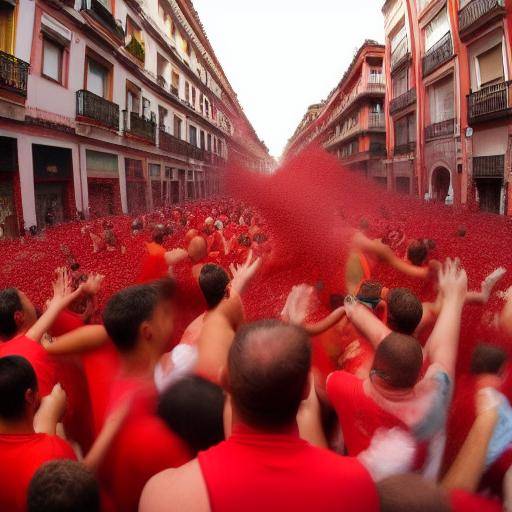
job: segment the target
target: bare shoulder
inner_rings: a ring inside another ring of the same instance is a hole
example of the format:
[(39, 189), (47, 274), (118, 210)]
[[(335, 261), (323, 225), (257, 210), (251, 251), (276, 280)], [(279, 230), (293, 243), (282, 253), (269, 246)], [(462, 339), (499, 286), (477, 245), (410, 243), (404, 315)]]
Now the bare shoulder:
[(179, 468), (166, 470), (159, 473), (150, 479), (145, 486), (140, 499), (139, 508), (139, 512), (176, 512), (186, 510), (190, 512), (210, 512), (210, 508), (207, 490), (198, 461), (199, 460), (195, 459)]

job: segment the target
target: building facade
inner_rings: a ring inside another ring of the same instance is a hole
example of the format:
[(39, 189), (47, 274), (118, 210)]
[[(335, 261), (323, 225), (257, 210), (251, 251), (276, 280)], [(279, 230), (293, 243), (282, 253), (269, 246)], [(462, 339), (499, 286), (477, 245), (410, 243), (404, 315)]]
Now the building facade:
[(384, 104), (385, 88), (385, 78), (383, 70), (385, 48), (374, 41), (366, 41), (358, 51), (342, 79), (326, 100), (320, 104), (310, 106), (305, 116), (287, 145), (284, 157), (296, 154), (307, 145), (313, 142), (320, 144), (329, 152), (335, 155), (346, 167), (357, 171), (380, 182), (385, 180), (383, 162), (386, 145)]
[(512, 214), (512, 191), (510, 184), (512, 129), (511, 58), (510, 35), (512, 7), (503, 0), (387, 0), (383, 6), (386, 40), (386, 135), (387, 158), (385, 162), (387, 187), (391, 190), (417, 195), (430, 201), (459, 205), (504, 214)]
[(125, 213), (135, 214), (161, 205), (212, 195), (220, 190), (223, 170), (228, 162), (259, 171), (267, 171), (272, 163), (265, 145), (259, 140), (245, 115), (216, 57), (190, 0), (0, 0), (0, 226), (2, 236), (15, 236), (24, 228), (35, 226), (41, 227), (75, 217), (77, 213), (86, 217)]

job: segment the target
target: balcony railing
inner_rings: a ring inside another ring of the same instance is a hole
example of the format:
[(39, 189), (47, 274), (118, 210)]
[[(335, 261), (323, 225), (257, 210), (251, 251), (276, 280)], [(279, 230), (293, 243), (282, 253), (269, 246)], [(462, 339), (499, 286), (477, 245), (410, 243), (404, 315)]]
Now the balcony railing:
[(173, 95), (178, 96), (179, 96), (179, 92), (178, 88), (172, 85), (171, 84), (170, 90)]
[(153, 144), (156, 142), (156, 123), (141, 116), (134, 112), (125, 111), (123, 111), (124, 117), (124, 128), (125, 132), (140, 138), (144, 139)]
[(423, 76), (427, 76), (452, 58), (453, 54), (453, 46), (450, 32), (449, 32), (444, 36), (431, 48), (428, 51), (423, 58), (422, 64), (423, 72)]
[(28, 74), (30, 65), (24, 61), (10, 54), (0, 51), (0, 88), (4, 89), (24, 97), (27, 97), (27, 88)]
[(425, 140), (431, 140), (439, 137), (453, 135), (455, 130), (455, 119), (450, 119), (441, 122), (435, 123), (426, 127), (425, 128)]
[(98, 0), (82, 0), (82, 10), (88, 11), (96, 19), (115, 37), (120, 40), (124, 40), (125, 35), (122, 27), (115, 19), (111, 12)]
[(496, 18), (503, 17), (506, 13), (506, 11), (503, 0), (473, 0), (459, 11), (459, 32), (462, 40), (470, 36), (479, 28), (485, 24)]
[(398, 45), (395, 49), (391, 56), (391, 70), (393, 71), (396, 69), (407, 60), (408, 60), (410, 55), (408, 41), (406, 36)]
[(80, 90), (76, 92), (76, 116), (79, 117), (86, 118), (94, 122), (117, 131), (119, 128), (119, 106), (93, 93), (86, 90)]
[(165, 89), (167, 89), (167, 82), (165, 78), (163, 76), (159, 75), (157, 77), (157, 82), (159, 86)]
[(494, 156), (473, 157), (473, 178), (497, 178), (504, 179), (505, 155), (492, 155)]
[(371, 113), (369, 114), (368, 123), (368, 128), (371, 129), (385, 129), (385, 118), (384, 113)]
[(511, 87), (512, 81), (508, 81), (485, 87), (480, 90), (470, 94), (468, 97), (468, 106), (469, 124), (470, 124), (506, 116), (511, 115)]
[(412, 88), (405, 93), (390, 101), (389, 110), (390, 114), (394, 114), (416, 103), (416, 88)]
[(159, 146), (161, 149), (170, 153), (176, 154), (188, 157), (189, 153), (188, 143), (160, 129), (159, 134)]
[(361, 126), (358, 122), (356, 124), (336, 134), (336, 133), (328, 139), (324, 145), (326, 147), (330, 147), (341, 142), (341, 141), (345, 140), (349, 138), (361, 130)]
[(401, 155), (405, 154), (412, 153), (416, 150), (416, 142), (414, 141), (410, 141), (410, 142), (403, 144), (396, 145), (394, 149), (394, 153), (397, 155)]

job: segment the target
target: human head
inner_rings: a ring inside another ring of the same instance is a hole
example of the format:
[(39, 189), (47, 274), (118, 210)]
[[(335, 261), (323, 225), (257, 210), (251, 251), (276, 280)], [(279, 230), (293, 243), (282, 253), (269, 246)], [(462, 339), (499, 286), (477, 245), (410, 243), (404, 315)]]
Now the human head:
[(25, 294), (15, 288), (8, 288), (0, 291), (0, 338), (6, 340), (10, 339), (16, 335), (21, 330), (30, 328), (37, 321), (37, 314), (34, 306)]
[(272, 431), (293, 424), (301, 401), (308, 395), (308, 375), (311, 364), (311, 345), (309, 336), (301, 327), (283, 324), (276, 320), (265, 320), (243, 326), (236, 334), (228, 356), (227, 379), (227, 388), (231, 394), (233, 409), (237, 416), (248, 425), (259, 429)]
[(99, 486), (93, 474), (84, 464), (74, 461), (61, 459), (47, 462), (40, 467), (33, 476), (28, 489), (28, 512), (100, 512), (101, 507)]
[(230, 281), (227, 272), (221, 267), (214, 264), (207, 264), (202, 267), (199, 277), (199, 285), (207, 303), (208, 309), (212, 309), (216, 307), (226, 295), (228, 286)]
[(188, 246), (188, 253), (193, 262), (198, 262), (205, 258), (207, 254), (207, 245), (206, 241), (203, 237), (199, 236), (195, 236), (190, 242)]
[(413, 265), (417, 266), (421, 266), (425, 261), (427, 257), (428, 253), (428, 247), (424, 240), (413, 240), (409, 245), (407, 249), (407, 258)]
[(251, 245), (251, 239), (249, 235), (245, 233), (243, 233), (239, 235), (238, 240), (239, 245), (246, 247), (250, 247)]
[(448, 512), (452, 509), (449, 505), (449, 501), (446, 496), (442, 491), (434, 482), (424, 479), (420, 475), (414, 474), (405, 474), (388, 477), (382, 480), (376, 484), (380, 502), (380, 512)]
[(196, 229), (189, 229), (185, 235), (185, 243), (189, 244), (191, 240), (199, 235), (199, 231)]
[(381, 299), (382, 285), (376, 281), (372, 281), (366, 280), (361, 285), (358, 292), (357, 296), (358, 300), (364, 303), (373, 308), (377, 306)]
[(423, 307), (421, 302), (416, 295), (412, 293), (409, 289), (403, 288), (393, 288), (388, 294), (387, 300), (388, 308), (388, 315), (387, 322), (389, 327), (396, 332), (409, 335), (413, 334), (420, 322), (423, 314)]
[(122, 290), (111, 297), (106, 306), (103, 316), (104, 324), (108, 334), (120, 353), (129, 353), (144, 346), (154, 353), (163, 353), (172, 336), (174, 324), (174, 318), (172, 304), (176, 289), (175, 283), (172, 279), (166, 278), (147, 284), (131, 286)]
[(32, 416), (36, 411), (39, 405), (39, 400), (37, 378), (34, 370), (31, 364), (23, 357), (14, 355), (0, 358), (0, 419), (6, 421), (17, 421)]
[(154, 227), (152, 235), (152, 241), (160, 245), (162, 245), (164, 241), (166, 234), (166, 229), (164, 225), (162, 224), (158, 224)]
[(199, 376), (191, 375), (181, 379), (167, 388), (160, 397), (158, 407), (158, 414), (172, 431), (185, 441), (194, 452), (199, 452), (217, 444), (224, 439), (223, 421), (224, 399), (224, 393), (221, 387)]
[(415, 385), (419, 377), (423, 362), (423, 354), (421, 346), (417, 340), (411, 336), (392, 332), (378, 346), (375, 354), (371, 373), (372, 377), (379, 379), (379, 383), (394, 389), (410, 389)]
[(480, 343), (475, 348), (472, 353), (470, 370), (472, 374), (477, 375), (486, 374), (499, 375), (503, 370), (507, 361), (507, 355), (505, 351), (499, 347), (485, 343)]

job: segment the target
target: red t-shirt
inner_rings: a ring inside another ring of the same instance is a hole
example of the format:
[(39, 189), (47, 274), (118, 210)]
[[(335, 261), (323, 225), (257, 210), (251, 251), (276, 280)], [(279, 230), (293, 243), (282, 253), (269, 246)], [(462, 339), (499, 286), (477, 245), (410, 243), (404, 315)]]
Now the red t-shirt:
[(501, 502), (497, 500), (486, 498), (460, 490), (455, 490), (450, 493), (450, 500), (451, 510), (454, 512), (501, 512), (503, 509)]
[(146, 383), (134, 378), (117, 379), (111, 390), (111, 408), (133, 389), (140, 389), (132, 404), (131, 411), (109, 450), (100, 471), (100, 480), (111, 497), (118, 510), (124, 512), (137, 511), (140, 496), (145, 485), (152, 476), (165, 469), (181, 466), (193, 458), (193, 454), (186, 444), (165, 425), (154, 413), (156, 406), (156, 388), (150, 389)]
[(63, 309), (59, 314), (57, 318), (54, 322), (49, 332), (52, 336), (57, 337), (72, 331), (85, 325), (82, 317), (77, 313), (71, 311), (67, 309)]
[(76, 460), (76, 457), (70, 445), (59, 437), (42, 434), (28, 434), (24, 435), (0, 435), (0, 510), (7, 512), (16, 512), (26, 510), (27, 493), (28, 487), (33, 475), (42, 464), (48, 461), (58, 459), (67, 459)]
[(0, 357), (15, 355), (21, 356), (27, 359), (31, 364), (36, 374), (38, 381), (40, 395), (44, 396), (50, 393), (55, 385), (58, 381), (57, 374), (57, 366), (53, 359), (39, 343), (23, 335), (20, 335), (6, 342), (0, 344)]
[(327, 394), (337, 414), (343, 434), (345, 447), (350, 456), (356, 456), (369, 447), (373, 436), (379, 428), (390, 429), (398, 426), (405, 431), (409, 431), (408, 427), (399, 419), (383, 409), (373, 400), (365, 394), (363, 387), (363, 381), (351, 374), (344, 371), (337, 371), (332, 374), (327, 382)]
[(332, 452), (315, 447), (300, 439), (296, 429), (282, 434), (262, 434), (238, 424), (229, 440), (198, 454), (198, 459), (208, 490), (211, 512), (254, 512), (283, 510), (317, 512), (336, 510), (366, 512), (379, 510), (379, 502), (375, 486), (368, 472), (356, 459), (342, 457)]

